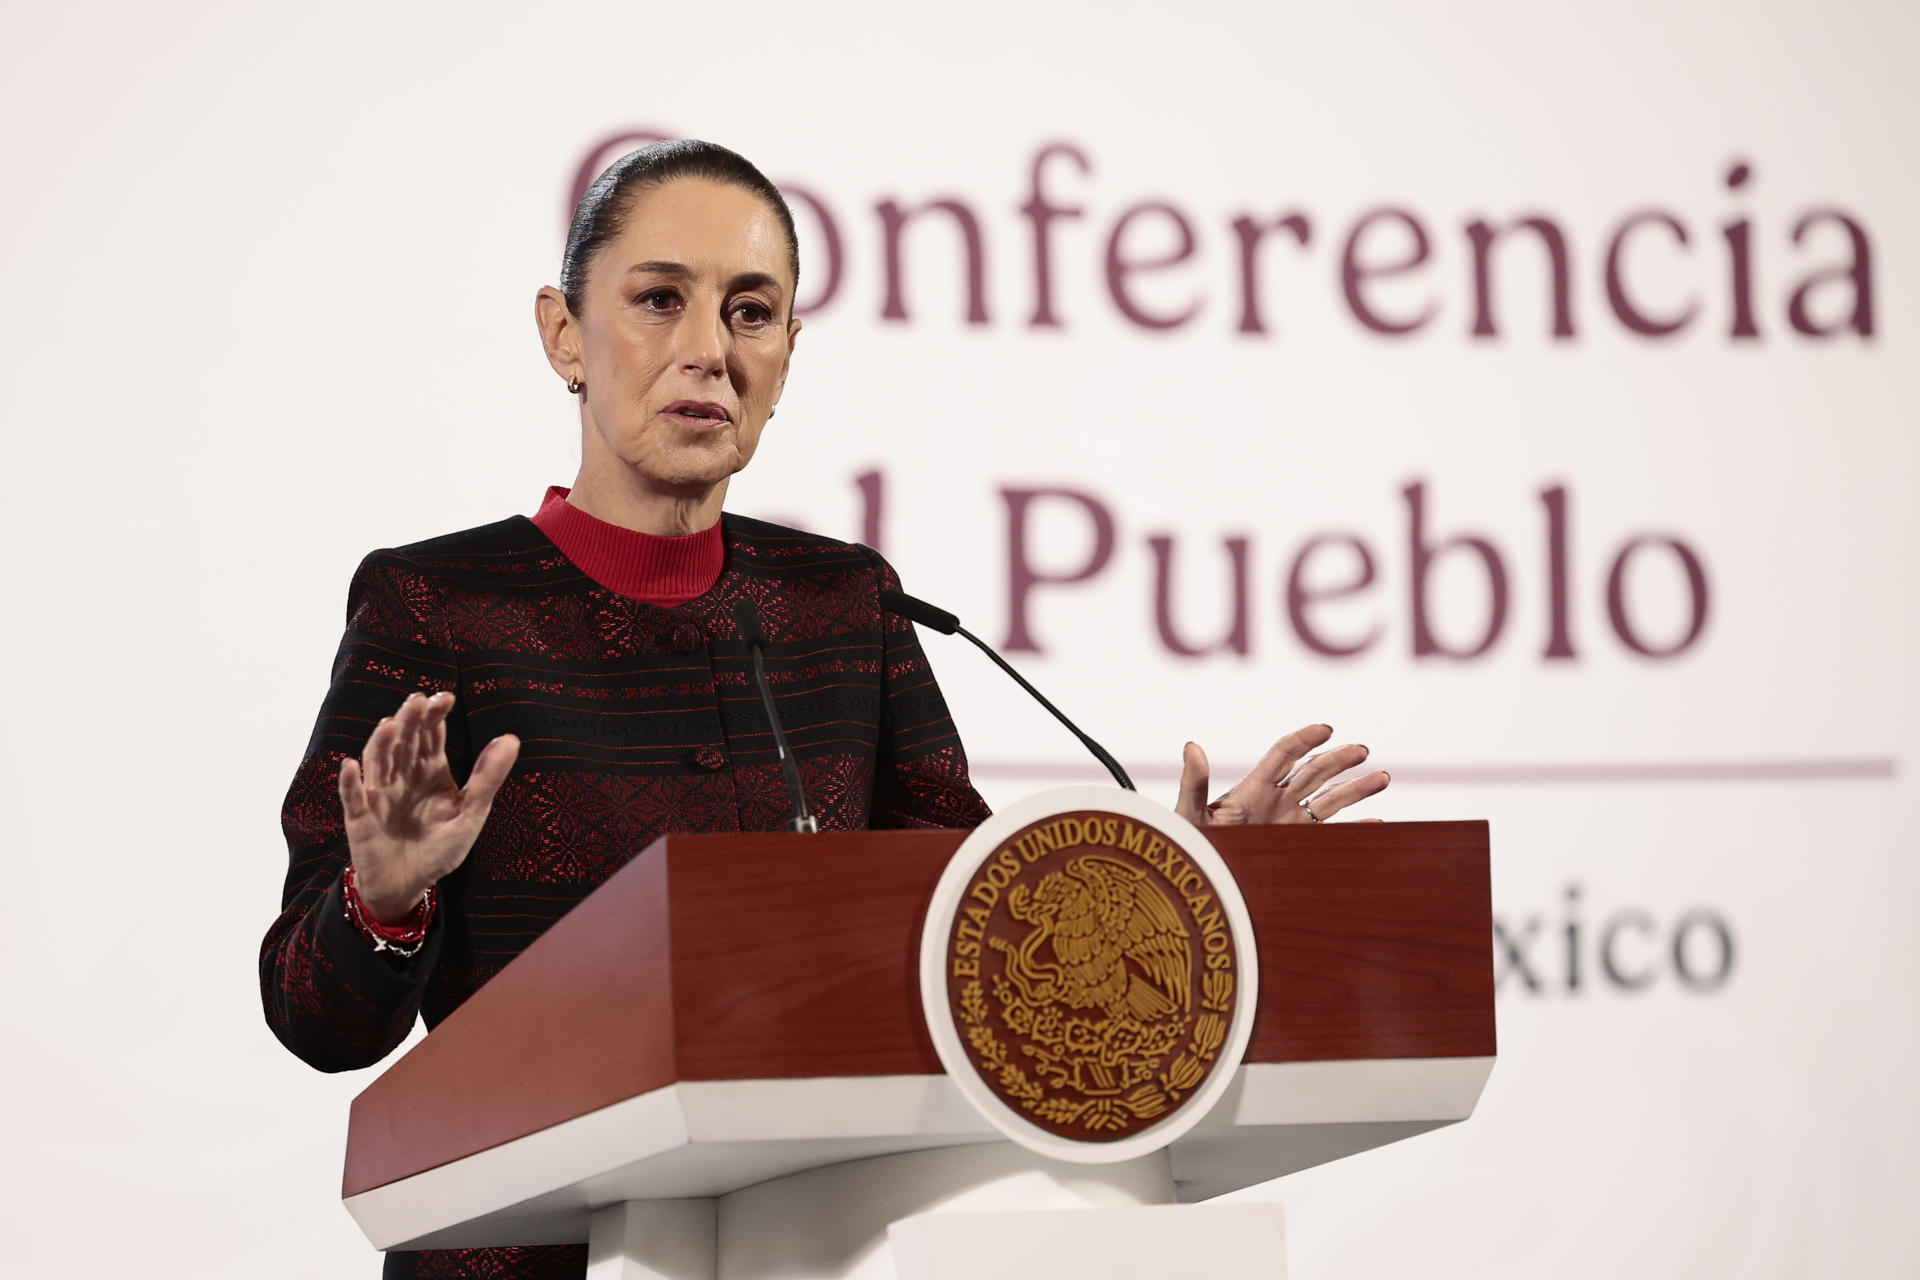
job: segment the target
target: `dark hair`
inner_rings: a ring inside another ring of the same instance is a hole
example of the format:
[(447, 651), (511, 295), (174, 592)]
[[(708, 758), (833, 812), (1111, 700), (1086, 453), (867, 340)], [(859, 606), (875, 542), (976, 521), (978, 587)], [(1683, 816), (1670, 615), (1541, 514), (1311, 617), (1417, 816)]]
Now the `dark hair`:
[(586, 190), (574, 212), (562, 261), (559, 285), (574, 316), (581, 316), (586, 283), (593, 261), (605, 246), (622, 235), (637, 192), (685, 176), (737, 186), (761, 198), (776, 215), (786, 235), (792, 274), (796, 289), (799, 273), (797, 236), (791, 211), (776, 187), (748, 159), (714, 143), (688, 139), (656, 142), (631, 151), (612, 163)]

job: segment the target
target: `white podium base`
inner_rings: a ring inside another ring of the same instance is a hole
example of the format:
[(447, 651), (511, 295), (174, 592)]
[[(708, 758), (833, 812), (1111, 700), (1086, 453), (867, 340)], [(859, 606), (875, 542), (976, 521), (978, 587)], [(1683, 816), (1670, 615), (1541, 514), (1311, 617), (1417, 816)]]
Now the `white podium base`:
[(889, 1229), (898, 1280), (1060, 1280), (1064, 1277), (1098, 1276), (1100, 1280), (1168, 1280), (1175, 1277), (1208, 1277), (1215, 1280), (1286, 1280), (1284, 1210), (1278, 1203), (1087, 1208), (1047, 1213), (1018, 1211), (934, 1213), (903, 1219)]
[(587, 1280), (713, 1280), (717, 1275), (716, 1199), (627, 1201), (596, 1210), (591, 1220)]
[(1175, 1206), (1170, 1160), (1166, 1152), (1114, 1165), (1078, 1165), (1046, 1160), (1009, 1143), (912, 1152), (854, 1161), (781, 1177), (712, 1199), (622, 1202), (594, 1212), (589, 1243), (588, 1280), (955, 1280), (991, 1274), (1008, 1280), (1096, 1273), (1106, 1280), (1162, 1280), (1170, 1274), (1284, 1277), (1284, 1228), (1278, 1205)]

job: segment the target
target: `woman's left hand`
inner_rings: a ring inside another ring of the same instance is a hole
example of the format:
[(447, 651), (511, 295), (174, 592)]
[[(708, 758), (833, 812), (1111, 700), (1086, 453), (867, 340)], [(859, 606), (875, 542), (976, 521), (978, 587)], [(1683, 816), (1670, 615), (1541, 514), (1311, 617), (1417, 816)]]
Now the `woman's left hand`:
[[(1195, 743), (1186, 743), (1176, 811), (1197, 826), (1325, 821), (1341, 810), (1384, 790), (1390, 782), (1388, 773), (1378, 770), (1319, 791), (1326, 782), (1367, 760), (1368, 748), (1349, 744), (1311, 756), (1307, 754), (1331, 740), (1332, 727), (1322, 724), (1305, 727), (1278, 740), (1243, 779), (1218, 799), (1208, 803), (1209, 768), (1204, 751)], [(1311, 813), (1301, 802), (1311, 803)]]

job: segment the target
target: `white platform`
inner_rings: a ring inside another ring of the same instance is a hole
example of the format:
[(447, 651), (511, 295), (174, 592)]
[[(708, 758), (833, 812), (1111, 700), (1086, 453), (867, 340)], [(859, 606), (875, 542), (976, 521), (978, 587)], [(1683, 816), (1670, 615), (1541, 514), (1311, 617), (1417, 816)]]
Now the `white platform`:
[[(1016, 1151), (970, 1107), (946, 1075), (681, 1083), (610, 1106), (539, 1132), (346, 1199), (346, 1205), (375, 1247), (389, 1249), (577, 1242), (613, 1231), (595, 1212), (632, 1201), (710, 1202), (779, 1179), (831, 1173), (827, 1167), (909, 1152), (978, 1146), (987, 1151)], [(1469, 1117), (1495, 1060), (1480, 1057), (1248, 1065), (1206, 1119), (1165, 1152), (1170, 1201), (1199, 1201)], [(927, 1205), (908, 1202), (886, 1222), (921, 1212)]]

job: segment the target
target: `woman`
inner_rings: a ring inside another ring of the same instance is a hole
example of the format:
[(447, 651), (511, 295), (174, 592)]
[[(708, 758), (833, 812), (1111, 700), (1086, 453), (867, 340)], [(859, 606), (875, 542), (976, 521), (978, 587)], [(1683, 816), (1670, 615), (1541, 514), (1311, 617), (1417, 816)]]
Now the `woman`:
[[(420, 1013), (431, 1028), (637, 851), (663, 832), (776, 829), (788, 815), (787, 794), (731, 610), (742, 599), (759, 606), (785, 731), (821, 827), (973, 826), (989, 815), (912, 627), (880, 610), (879, 593), (899, 581), (875, 551), (722, 513), (729, 478), (749, 462), (780, 397), (801, 323), (791, 315), (799, 266), (793, 221), (777, 190), (743, 158), (707, 143), (672, 142), (641, 149), (614, 163), (580, 202), (556, 288), (540, 289), (535, 310), (548, 361), (579, 400), (583, 459), (572, 489), (551, 488), (538, 512), (366, 557), (355, 576), (332, 683), (282, 814), (291, 854), (283, 911), (264, 941), (260, 967), (268, 1022), (288, 1048), (325, 1071), (369, 1066), (397, 1046)], [(1380, 772), (1313, 793), (1367, 754), (1345, 746), (1290, 769), (1331, 732), (1317, 725), (1284, 738), (1240, 785), (1209, 806), (1205, 755), (1188, 743), (1178, 808), (1194, 822), (1317, 821), (1387, 785)], [(584, 1245), (388, 1254), (387, 1276), (580, 1277)]]

